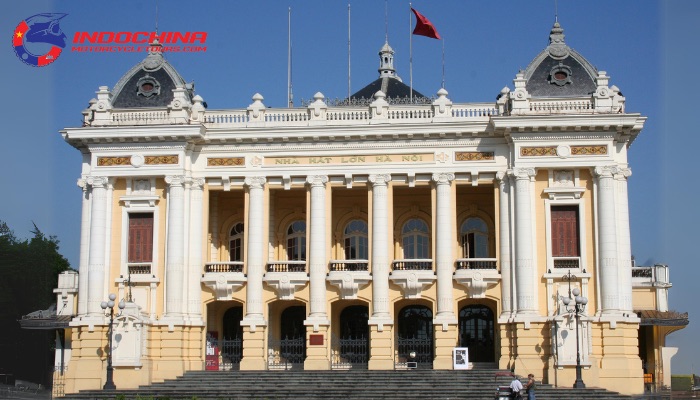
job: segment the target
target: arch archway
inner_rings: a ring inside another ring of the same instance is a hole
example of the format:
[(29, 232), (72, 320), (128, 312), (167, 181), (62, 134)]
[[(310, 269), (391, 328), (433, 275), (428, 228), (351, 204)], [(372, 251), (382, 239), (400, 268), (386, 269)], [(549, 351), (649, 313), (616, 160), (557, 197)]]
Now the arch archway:
[(459, 346), (468, 348), (469, 361), (474, 362), (491, 363), (495, 362), (495, 320), (493, 311), (487, 306), (480, 304), (473, 304), (461, 308), (459, 314)]
[(431, 309), (422, 305), (409, 305), (402, 308), (398, 314), (398, 329), (397, 346), (399, 358), (398, 362), (408, 361), (410, 353), (415, 352), (415, 358), (412, 360), (418, 363), (418, 368), (432, 368), (434, 355), (433, 332), (433, 314)]

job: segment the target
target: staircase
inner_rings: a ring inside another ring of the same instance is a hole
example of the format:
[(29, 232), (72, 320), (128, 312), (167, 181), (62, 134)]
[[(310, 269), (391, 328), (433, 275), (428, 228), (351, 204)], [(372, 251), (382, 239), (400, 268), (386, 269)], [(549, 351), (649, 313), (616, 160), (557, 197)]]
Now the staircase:
[[(505, 376), (496, 377), (496, 372), (504, 372), (494, 369), (477, 369), (473, 370), (422, 370), (384, 371), (370, 370), (332, 371), (189, 371), (179, 378), (134, 389), (111, 391), (82, 391), (76, 394), (67, 394), (64, 399), (139, 399), (144, 400), (195, 399), (239, 400), (258, 399), (322, 399), (365, 400), (380, 399), (384, 400), (429, 399), (441, 400), (460, 399), (493, 400), (497, 386), (507, 386), (512, 378)], [(572, 390), (539, 384), (536, 394), (538, 400), (599, 400), (632, 399), (613, 392), (593, 388)]]

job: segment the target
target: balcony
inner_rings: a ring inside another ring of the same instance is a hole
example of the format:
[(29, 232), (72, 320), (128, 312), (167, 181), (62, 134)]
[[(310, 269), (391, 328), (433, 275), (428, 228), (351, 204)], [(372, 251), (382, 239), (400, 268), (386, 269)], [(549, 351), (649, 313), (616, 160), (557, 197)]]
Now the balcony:
[(367, 285), (372, 279), (371, 275), (368, 271), (369, 260), (330, 260), (330, 271), (327, 278), (328, 282), (337, 287), (340, 291), (340, 296), (342, 300), (351, 299), (357, 299), (357, 294), (360, 288)]
[(392, 271), (389, 278), (393, 283), (401, 287), (403, 291), (404, 298), (409, 299), (417, 299), (421, 298), (421, 292), (436, 280), (436, 276), (432, 269), (433, 259), (403, 259), (401, 260), (394, 260), (392, 264)]
[(553, 266), (555, 270), (572, 269), (580, 269), (580, 257), (552, 257), (553, 262)]
[(462, 258), (455, 261), (455, 265), (454, 280), (461, 285), (466, 287), (470, 298), (484, 298), (487, 289), (494, 287), (500, 280), (501, 276), (497, 268), (497, 258)]
[(266, 272), (262, 280), (275, 289), (280, 300), (293, 300), (296, 291), (306, 285), (309, 280), (306, 270), (306, 261), (302, 260), (298, 261), (271, 261), (267, 263)]
[(632, 267), (631, 270), (633, 287), (649, 287), (670, 288), (671, 284), (669, 278), (668, 266), (663, 264), (656, 264), (653, 266), (646, 266)]
[(214, 291), (217, 300), (231, 300), (233, 292), (237, 291), (246, 283), (247, 279), (243, 271), (244, 262), (240, 261), (232, 261), (228, 262), (209, 262), (205, 264), (201, 282)]

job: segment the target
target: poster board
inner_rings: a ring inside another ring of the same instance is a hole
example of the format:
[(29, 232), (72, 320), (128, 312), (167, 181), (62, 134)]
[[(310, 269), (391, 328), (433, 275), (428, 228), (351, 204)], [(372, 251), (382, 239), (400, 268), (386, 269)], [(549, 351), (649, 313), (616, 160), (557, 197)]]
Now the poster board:
[(464, 347), (455, 347), (453, 350), (453, 369), (457, 370), (460, 369), (469, 369), (468, 348)]
[(206, 343), (205, 366), (205, 370), (209, 371), (214, 370), (219, 370), (219, 360), (218, 337), (218, 332), (214, 331), (207, 332)]

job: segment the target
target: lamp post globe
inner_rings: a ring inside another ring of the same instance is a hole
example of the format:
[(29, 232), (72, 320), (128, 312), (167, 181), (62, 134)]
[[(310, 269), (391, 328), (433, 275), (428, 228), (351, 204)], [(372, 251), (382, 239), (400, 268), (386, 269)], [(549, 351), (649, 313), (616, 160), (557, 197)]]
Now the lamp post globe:
[[(113, 332), (113, 325), (115, 316), (114, 311), (116, 296), (114, 293), (110, 293), (108, 297), (109, 301), (102, 301), (100, 305), (103, 310), (105, 310), (105, 316), (109, 316), (109, 322), (107, 335), (108, 335), (107, 361), (106, 380), (102, 390), (117, 390), (113, 380), (112, 350)], [(126, 305), (124, 300), (122, 300), (118, 303), (119, 313), (117, 316), (120, 316), (122, 311)]]

